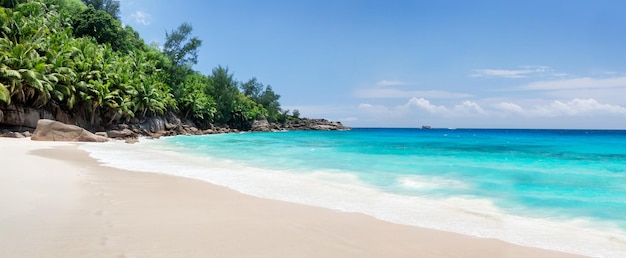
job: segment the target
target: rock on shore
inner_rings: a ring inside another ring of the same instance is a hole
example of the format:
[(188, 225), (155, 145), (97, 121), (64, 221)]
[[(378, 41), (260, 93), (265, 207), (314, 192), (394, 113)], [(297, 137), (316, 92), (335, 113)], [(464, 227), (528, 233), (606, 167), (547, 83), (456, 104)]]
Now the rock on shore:
[(78, 126), (65, 124), (57, 121), (46, 119), (40, 119), (37, 123), (36, 129), (31, 137), (32, 140), (39, 141), (65, 141), (76, 142), (74, 141), (83, 142), (105, 142), (109, 140), (105, 137), (96, 135)]
[(351, 128), (343, 125), (339, 122), (335, 122), (329, 121), (325, 119), (314, 119), (303, 118), (293, 121), (289, 121), (284, 124), (270, 124), (266, 119), (260, 120), (256, 120), (252, 125), (251, 131), (256, 132), (281, 131), (284, 130), (350, 130)]
[(343, 125), (338, 121), (329, 121), (325, 119), (315, 119), (301, 118), (296, 121), (286, 124), (282, 129), (289, 130), (350, 130), (351, 128)]

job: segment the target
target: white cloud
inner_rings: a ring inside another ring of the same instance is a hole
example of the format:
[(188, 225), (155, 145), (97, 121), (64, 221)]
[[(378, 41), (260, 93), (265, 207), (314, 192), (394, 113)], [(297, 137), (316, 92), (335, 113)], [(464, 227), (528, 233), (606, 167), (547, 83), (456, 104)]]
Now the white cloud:
[(387, 88), (376, 88), (372, 89), (365, 89), (357, 90), (355, 93), (356, 96), (362, 98), (408, 98), (412, 96), (418, 96), (426, 98), (447, 99), (451, 99), (468, 98), (473, 96), (471, 94), (463, 93), (442, 91), (430, 90), (426, 91), (414, 90), (406, 90)]
[(522, 78), (527, 77), (525, 76), (533, 71), (529, 70), (513, 70), (491, 69), (479, 69), (474, 71), (475, 73), (471, 75), (474, 77), (493, 77), (514, 78)]
[(362, 103), (358, 105), (358, 110), (363, 110), (370, 114), (373, 114), (387, 116), (397, 116), (400, 114), (397, 111), (387, 107), (388, 106), (380, 105), (375, 105), (364, 103)]
[(451, 107), (447, 107), (443, 105), (434, 105), (428, 100), (424, 98), (420, 98), (412, 97), (406, 104), (400, 107), (405, 109), (409, 109), (412, 107), (416, 107), (420, 109), (424, 110), (431, 114), (436, 115), (448, 117), (470, 116), (475, 115), (484, 114), (487, 112), (481, 108), (476, 102), (470, 101), (465, 101), (459, 104), (455, 105)]
[(139, 10), (132, 14), (131, 15), (131, 16), (137, 23), (142, 24), (146, 26), (150, 24), (151, 15), (147, 13), (140, 10)]
[(413, 106), (423, 109), (433, 114), (441, 114), (443, 115), (449, 113), (450, 110), (444, 106), (439, 106), (431, 104), (429, 100), (423, 98), (419, 98), (413, 97), (404, 105), (405, 108), (409, 108)]
[(553, 74), (552, 75), (552, 76), (557, 77), (568, 77), (572, 75), (565, 73), (555, 73)]
[(508, 113), (513, 113), (528, 117), (571, 117), (597, 115), (597, 116), (608, 115), (626, 115), (626, 108), (618, 105), (608, 104), (603, 104), (592, 98), (586, 99), (581, 99), (577, 98), (569, 101), (562, 101), (556, 100), (548, 103), (535, 105), (525, 108), (517, 104), (505, 102), (499, 103), (494, 105), (495, 111), (498, 111)]
[(534, 90), (561, 90), (584, 89), (591, 89), (614, 88), (626, 88), (626, 76), (621, 77), (603, 78), (596, 78), (586, 77), (569, 79), (546, 81), (540, 81), (531, 83), (523, 87), (523, 89)]
[(513, 90), (516, 91), (522, 90), (534, 94), (543, 95), (543, 98), (558, 99), (594, 99), (603, 103), (609, 103), (625, 105), (626, 101), (626, 76), (619, 77), (606, 77), (602, 78), (594, 77), (582, 77), (556, 80), (538, 81), (527, 84)]
[(408, 83), (400, 81), (386, 80), (381, 80), (376, 83), (376, 86), (400, 86), (405, 85)]
[(537, 115), (550, 116), (585, 116), (595, 114), (626, 114), (626, 108), (617, 105), (605, 104), (600, 103), (594, 99), (574, 99), (567, 102), (555, 101), (547, 105), (538, 107), (531, 111)]
[(493, 105), (497, 109), (498, 109), (510, 112), (518, 113), (522, 113), (524, 111), (522, 107), (516, 104), (507, 102), (504, 102)]
[(535, 73), (539, 73), (546, 72), (551, 70), (551, 68), (547, 66), (521, 66), (520, 69), (480, 69), (474, 70), (474, 73), (470, 76), (475, 77), (491, 77), (512, 78), (524, 78), (531, 74)]
[(546, 72), (554, 70), (549, 66), (541, 65), (527, 65), (525, 66), (520, 66), (520, 68), (525, 69), (531, 70), (534, 72), (538, 72), (536, 73), (542, 72)]
[(461, 104), (457, 105), (455, 105), (454, 109), (453, 109), (455, 113), (464, 113), (468, 114), (471, 113), (484, 114), (487, 112), (481, 108), (476, 102), (470, 101), (465, 101)]

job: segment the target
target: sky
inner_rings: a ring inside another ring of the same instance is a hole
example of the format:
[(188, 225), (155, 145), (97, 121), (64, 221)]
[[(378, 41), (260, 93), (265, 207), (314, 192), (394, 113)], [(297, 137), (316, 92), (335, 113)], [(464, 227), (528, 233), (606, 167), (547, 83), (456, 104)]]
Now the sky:
[(166, 34), (186, 21), (193, 26), (192, 34), (202, 40), (196, 70), (208, 75), (217, 66), (227, 67), (240, 82), (255, 77), (281, 95), (282, 109), (297, 110), (305, 117), (324, 118), (355, 127), (419, 127), (429, 125), (435, 128), (561, 128), (584, 129), (626, 129), (626, 0), (535, 0), (503, 1), (339, 0), (199, 0), (177, 1), (151, 0), (121, 0), (121, 21), (138, 31), (146, 42), (164, 43)]

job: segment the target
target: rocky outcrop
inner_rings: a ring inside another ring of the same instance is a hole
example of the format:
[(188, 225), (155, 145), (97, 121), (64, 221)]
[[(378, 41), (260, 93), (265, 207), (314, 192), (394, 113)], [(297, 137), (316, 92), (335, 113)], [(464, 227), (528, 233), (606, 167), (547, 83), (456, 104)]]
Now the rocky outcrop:
[(187, 135), (197, 135), (209, 133), (213, 133), (212, 126), (208, 129), (204, 131), (200, 130), (191, 121), (184, 121), (179, 118), (172, 112), (169, 112), (164, 115), (157, 117), (149, 117), (141, 120), (133, 118), (127, 123), (117, 124), (111, 127), (106, 133), (109, 138), (118, 139), (130, 139), (142, 136), (153, 138), (158, 138), (162, 136)]
[(240, 130), (231, 128), (227, 126), (218, 126), (210, 125), (209, 128), (198, 132), (198, 133), (203, 134), (215, 134), (232, 133), (236, 133), (240, 132)]
[(1, 107), (0, 114), (0, 128), (8, 129), (12, 131), (17, 131), (21, 132), (28, 131), (32, 132), (37, 126), (38, 121), (41, 119), (46, 119), (55, 120), (63, 123), (77, 125), (85, 128), (89, 126), (89, 122), (84, 118), (77, 118), (74, 116), (66, 113), (56, 106), (51, 104), (45, 108), (39, 108), (39, 109), (12, 104), (5, 107)]
[(40, 119), (37, 123), (36, 128), (31, 138), (32, 140), (39, 141), (58, 141), (81, 142), (105, 142), (109, 140), (105, 137), (96, 135), (78, 126), (65, 124), (57, 121), (46, 119)]
[(324, 131), (333, 130), (350, 130), (351, 128), (343, 125), (339, 122), (335, 122), (324, 119), (317, 119), (299, 118), (301, 119), (292, 120), (285, 123), (281, 125), (268, 123), (268, 121), (264, 119), (254, 121), (251, 127), (250, 131), (257, 132), (283, 131), (286, 130), (326, 130)]
[(136, 138), (137, 136), (138, 135), (129, 129), (123, 129), (121, 130), (111, 130), (107, 131), (107, 137), (112, 138)]
[(3, 111), (4, 114), (0, 122), (8, 126), (17, 127), (23, 127), (34, 128), (37, 126), (37, 122), (41, 117), (40, 110), (35, 109), (31, 108), (27, 108), (20, 106), (10, 105), (5, 109)]
[(254, 120), (251, 126), (251, 131), (256, 132), (266, 132), (271, 131), (271, 126), (269, 122), (265, 119), (261, 119), (263, 120)]
[[(111, 124), (96, 119), (92, 121), (86, 111), (78, 111), (74, 114), (65, 113), (61, 108), (52, 104), (40, 109), (11, 104), (0, 109), (0, 130), (0, 134), (8, 132), (16, 132), (28, 137), (27, 133), (33, 132), (37, 126), (40, 119), (55, 120), (65, 124), (78, 126), (92, 132), (100, 131), (97, 136), (101, 138), (124, 139), (133, 139), (143, 136), (151, 138), (158, 138), (162, 136), (190, 135), (233, 133), (239, 132), (238, 129), (223, 125), (204, 124), (200, 129), (193, 122), (180, 119), (174, 112), (168, 112), (162, 116), (143, 118), (131, 118)], [(263, 132), (291, 130), (350, 130), (339, 122), (332, 122), (325, 119), (290, 118), (285, 124), (270, 123), (265, 119), (257, 120), (253, 122), (250, 128), (244, 131)], [(14, 134), (5, 134), (4, 137), (21, 137)]]
[(289, 130), (349, 130), (352, 128), (342, 125), (341, 122), (335, 121), (329, 121), (325, 119), (314, 119), (302, 118), (295, 121), (292, 121), (283, 126), (282, 129)]
[(278, 124), (270, 123), (265, 119), (261, 119), (263, 120), (256, 120), (252, 123), (250, 131), (255, 132), (273, 132), (278, 131), (285, 130), (282, 126)]

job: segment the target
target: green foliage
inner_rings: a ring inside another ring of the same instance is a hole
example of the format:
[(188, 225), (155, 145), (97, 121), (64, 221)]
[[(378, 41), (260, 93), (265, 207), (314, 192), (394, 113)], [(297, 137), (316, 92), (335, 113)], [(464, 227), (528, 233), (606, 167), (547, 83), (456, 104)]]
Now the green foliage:
[(103, 11), (107, 13), (112, 17), (118, 20), (119, 20), (120, 6), (119, 0), (82, 0), (83, 3), (87, 6), (91, 6), (97, 10), (99, 10)]
[(256, 103), (242, 94), (238, 92), (233, 102), (232, 108), (230, 111), (228, 124), (235, 126), (235, 128), (247, 130), (251, 128), (253, 121), (265, 117), (267, 112), (262, 106)]
[(289, 119), (289, 114), (288, 116), (289, 110), (282, 110), (277, 117), (277, 122), (283, 125), (285, 125)]
[(45, 0), (42, 2), (49, 6), (53, 5), (56, 6), (59, 11), (68, 15), (72, 16), (80, 13), (84, 11), (87, 7), (84, 3), (79, 0)]
[(26, 2), (26, 0), (0, 0), (0, 7), (9, 8), (13, 8), (17, 6), (18, 4)]
[(234, 81), (233, 74), (229, 74), (228, 69), (221, 66), (213, 69), (210, 77), (213, 86), (209, 94), (215, 96), (215, 100), (217, 104), (215, 121), (222, 124), (228, 124), (231, 120), (231, 111), (234, 109), (235, 101), (239, 93), (237, 86), (237, 81)]
[(262, 83), (258, 82), (256, 78), (252, 78), (247, 82), (240, 85), (244, 95), (250, 98), (250, 99), (264, 107), (267, 111), (266, 118), (269, 122), (279, 122), (279, 118), (281, 114), (281, 110), (279, 100), (280, 96), (273, 91), (271, 85), (265, 86)]
[(4, 84), (0, 83), (0, 101), (10, 104), (10, 99), (11, 101), (10, 94), (10, 93), (6, 86)]
[(104, 10), (98, 9), (90, 5), (73, 17), (72, 26), (74, 30), (74, 35), (78, 37), (83, 37), (88, 36), (92, 37), (100, 44), (109, 44), (114, 50), (126, 53), (142, 50), (145, 45), (144, 41), (140, 38), (139, 33), (129, 26), (122, 28), (120, 22)]
[(279, 101), (280, 95), (276, 94), (272, 89), (272, 88), (269, 84), (265, 89), (265, 91), (261, 94), (259, 98), (256, 102), (263, 106), (267, 111), (267, 120), (270, 122), (278, 122), (279, 117), (280, 115), (281, 109)]
[[(53, 11), (47, 12), (46, 7), (44, 4), (37, 2), (29, 2), (27, 3), (21, 4), (12, 9), (4, 8), (0, 9), (0, 19), (1, 25), (0, 30), (4, 38), (15, 43), (29, 43), (34, 45), (40, 43), (44, 38), (47, 33), (54, 32), (58, 22), (57, 13)], [(25, 38), (29, 42), (23, 42)]]
[(116, 45), (117, 49), (124, 53), (133, 52), (143, 50), (145, 47), (145, 43), (137, 31), (135, 31), (132, 27), (127, 25), (123, 30), (118, 30), (119, 41)]
[(58, 80), (55, 76), (48, 73), (49, 67), (43, 54), (46, 45), (47, 35), (57, 31), (60, 25), (56, 16), (56, 12), (48, 10), (44, 4), (37, 2), (30, 2), (17, 5), (12, 9), (0, 8), (0, 18), (5, 26), (0, 27), (3, 36), (0, 40), (0, 82), (9, 92), (11, 100), (5, 102), (25, 103), (34, 106), (42, 106), (51, 98), (50, 93), (53, 89), (53, 85)]
[(253, 77), (253, 78), (244, 83), (242, 83), (240, 87), (241, 87), (242, 92), (244, 95), (249, 97), (256, 101), (264, 89), (264, 85), (262, 83), (258, 82), (256, 77)]
[[(13, 10), (0, 8), (0, 16), (12, 22), (2, 28), (2, 38), (0, 38), (0, 83), (9, 93), (10, 101), (29, 106), (42, 106), (53, 104), (70, 113), (87, 114), (95, 127), (101, 117), (110, 123), (137, 115), (146, 116), (162, 114), (169, 108), (175, 106), (175, 102), (170, 93), (171, 88), (164, 83), (167, 76), (159, 69), (167, 59), (159, 52), (143, 45), (143, 40), (135, 44), (136, 48), (146, 49), (125, 55), (115, 51), (108, 45), (101, 45), (89, 38), (74, 38), (69, 23), (58, 15), (57, 5), (52, 4), (48, 6), (36, 1), (20, 5)], [(135, 39), (139, 37), (132, 29), (128, 29)], [(7, 95), (3, 89), (2, 94)]]
[[(196, 37), (191, 37), (192, 26), (187, 23), (183, 23), (175, 30), (170, 33), (166, 33), (166, 41), (163, 47), (163, 53), (169, 61), (163, 64), (168, 73), (167, 81), (172, 87), (176, 98), (180, 100), (178, 108), (184, 112), (186, 118), (193, 119), (204, 125), (206, 121), (197, 121), (200, 119), (205, 119), (212, 122), (215, 111), (215, 106), (213, 100), (209, 98), (204, 98), (209, 96), (206, 92), (206, 88), (209, 83), (208, 80), (200, 80), (205, 81), (201, 86), (197, 85), (198, 82), (196, 72), (191, 69), (192, 65), (197, 64), (197, 53), (198, 49), (201, 45), (201, 41)], [(196, 101), (190, 99), (191, 95), (200, 99)], [(194, 85), (185, 85), (190, 82)]]
[(178, 99), (179, 107), (181, 112), (185, 117), (193, 119), (197, 123), (203, 125), (207, 125), (213, 121), (216, 111), (216, 103), (212, 96), (211, 96), (206, 93), (210, 91), (211, 83), (209, 78), (199, 73), (194, 73), (186, 78), (183, 88), (181, 87)]
[(198, 49), (201, 45), (202, 41), (196, 37), (191, 37), (192, 26), (188, 23), (183, 23), (176, 30), (166, 34), (166, 41), (163, 47), (163, 52), (169, 57), (173, 64), (180, 66), (189, 66), (197, 64), (198, 53)]
[(109, 44), (116, 49), (120, 48), (122, 35), (120, 35), (121, 28), (119, 22), (110, 15), (104, 11), (95, 9), (93, 6), (90, 6), (79, 14), (76, 17), (73, 24), (74, 33), (77, 37), (92, 36), (99, 44)]

